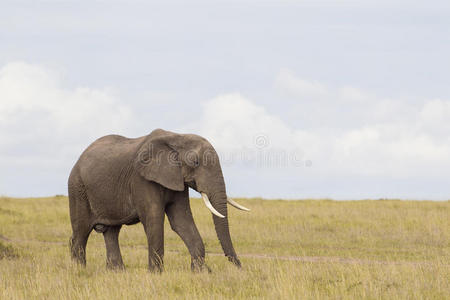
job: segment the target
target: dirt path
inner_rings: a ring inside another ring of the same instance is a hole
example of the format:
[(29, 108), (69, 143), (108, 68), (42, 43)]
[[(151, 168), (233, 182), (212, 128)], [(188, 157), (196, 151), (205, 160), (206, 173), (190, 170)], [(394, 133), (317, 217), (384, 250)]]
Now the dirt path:
[[(353, 258), (337, 257), (315, 256), (284, 256), (261, 254), (239, 254), (239, 257), (242, 257), (258, 259), (270, 259), (288, 261), (308, 262), (315, 263), (330, 263), (353, 264), (372, 264), (395, 265), (410, 265), (429, 264), (429, 262), (421, 262), (413, 261), (415, 262), (401, 261), (384, 261), (363, 259)], [(222, 256), (225, 254), (207, 252), (207, 255), (216, 256)]]
[[(365, 264), (398, 265), (417, 265), (430, 264), (430, 262), (422, 261), (386, 261), (362, 259), (354, 258), (336, 257), (314, 256), (282, 256), (266, 254), (252, 254), (240, 253), (239, 257), (258, 259), (264, 259), (288, 261), (306, 262), (315, 263), (330, 263), (353, 264)], [(68, 245), (68, 242), (56, 241), (27, 240), (21, 239), (11, 239), (0, 234), (0, 240), (12, 243), (34, 243), (49, 244)], [(224, 253), (206, 252), (207, 255), (212, 256), (224, 256)], [(143, 248), (147, 249), (147, 247), (143, 245), (132, 246), (124, 245), (120, 246), (124, 247)], [(177, 250), (166, 250), (166, 252), (179, 253), (183, 253), (183, 251)]]
[(11, 242), (11, 240), (0, 234), (0, 240), (6, 241), (7, 242)]

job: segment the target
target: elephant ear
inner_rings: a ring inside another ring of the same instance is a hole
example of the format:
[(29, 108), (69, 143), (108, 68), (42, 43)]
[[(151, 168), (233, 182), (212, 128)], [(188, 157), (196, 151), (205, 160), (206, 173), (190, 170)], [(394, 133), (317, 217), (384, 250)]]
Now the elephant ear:
[(181, 168), (181, 162), (179, 159), (179, 155), (176, 149), (176, 145), (181, 136), (177, 134), (159, 129), (157, 129), (148, 136), (138, 151), (135, 166), (138, 173), (147, 180), (156, 182), (169, 189), (177, 191), (183, 191), (185, 188)]

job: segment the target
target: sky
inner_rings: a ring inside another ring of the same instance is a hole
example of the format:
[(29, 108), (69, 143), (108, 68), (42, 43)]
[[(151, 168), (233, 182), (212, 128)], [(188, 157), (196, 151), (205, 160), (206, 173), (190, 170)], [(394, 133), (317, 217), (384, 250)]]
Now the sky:
[(206, 137), (219, 152), (229, 196), (298, 199), (308, 198), (367, 199), (388, 198), (450, 200), (450, 1), (293, 1), (154, 1), (15, 1), (1, 0), (0, 5), (0, 195), (27, 197), (67, 194), (67, 177), (82, 151), (97, 138), (109, 134), (119, 134), (129, 137), (143, 136), (158, 128), (184, 133), (195, 133)]

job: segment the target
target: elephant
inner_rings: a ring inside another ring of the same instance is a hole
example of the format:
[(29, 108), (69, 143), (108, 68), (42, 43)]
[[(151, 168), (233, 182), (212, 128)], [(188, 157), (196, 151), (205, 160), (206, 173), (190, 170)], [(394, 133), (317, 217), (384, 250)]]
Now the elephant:
[(103, 234), (106, 248), (106, 266), (111, 269), (124, 269), (118, 238), (122, 225), (143, 224), (148, 244), (148, 267), (150, 271), (163, 272), (164, 242), (164, 220), (166, 214), (171, 227), (182, 239), (190, 253), (192, 271), (211, 270), (205, 263), (205, 247), (194, 221), (190, 208), (189, 187), (201, 194), (204, 202), (211, 211), (216, 232), (225, 256), (235, 265), (240, 268), (241, 264), (233, 246), (229, 230), (227, 204), (243, 210), (249, 210), (227, 197), (226, 188), (218, 155), (211, 144), (203, 137), (193, 134), (180, 134), (160, 129), (156, 129), (148, 135), (137, 138), (128, 138), (118, 135), (103, 136), (94, 142), (83, 152), (71, 171), (68, 182), (69, 204), (72, 232), (70, 247), (72, 259), (82, 265), (86, 266), (86, 244), (92, 230)]

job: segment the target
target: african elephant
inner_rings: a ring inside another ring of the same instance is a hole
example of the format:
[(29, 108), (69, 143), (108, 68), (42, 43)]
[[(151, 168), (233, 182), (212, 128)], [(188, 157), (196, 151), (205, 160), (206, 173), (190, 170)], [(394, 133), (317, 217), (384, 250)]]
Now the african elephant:
[(118, 241), (121, 226), (142, 223), (148, 240), (149, 270), (154, 271), (163, 271), (164, 241), (164, 219), (166, 214), (172, 228), (183, 240), (191, 255), (191, 270), (209, 269), (205, 264), (205, 248), (192, 216), (189, 200), (189, 187), (200, 193), (207, 207), (212, 211), (215, 229), (225, 255), (235, 266), (241, 266), (231, 240), (227, 216), (227, 203), (244, 210), (248, 210), (227, 197), (223, 175), (216, 151), (206, 139), (194, 134), (178, 134), (160, 129), (156, 129), (148, 135), (138, 138), (127, 138), (116, 135), (105, 136), (92, 143), (82, 154), (72, 170), (68, 182), (70, 216), (73, 233), (70, 241), (71, 255), (74, 260), (84, 265), (86, 264), (86, 244), (92, 229), (103, 234), (106, 246), (108, 268), (124, 268)]

